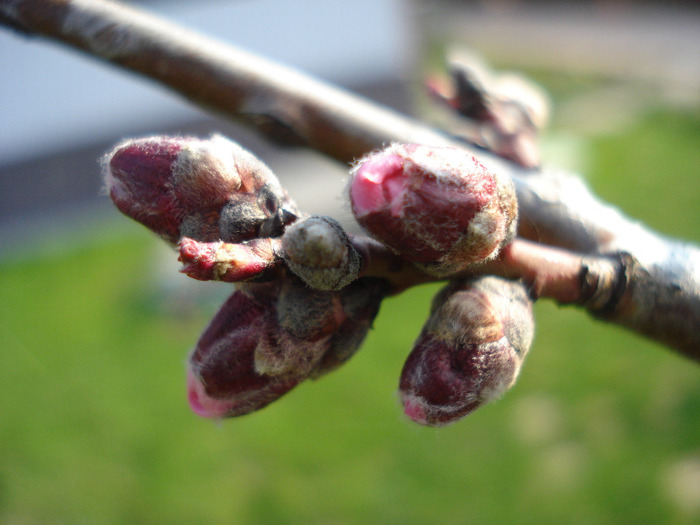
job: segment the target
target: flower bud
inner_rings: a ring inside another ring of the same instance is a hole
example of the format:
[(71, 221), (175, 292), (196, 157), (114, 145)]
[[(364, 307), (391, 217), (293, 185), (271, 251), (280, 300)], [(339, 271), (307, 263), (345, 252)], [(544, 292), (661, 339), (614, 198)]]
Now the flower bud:
[(453, 282), (441, 291), (434, 300), (429, 318), (403, 368), (400, 383), (400, 393), (406, 415), (420, 424), (438, 426), (454, 422), (484, 403), (499, 397), (514, 384), (533, 338), (534, 324), (530, 300), (522, 283), (488, 276), (465, 282)]
[(361, 345), (379, 309), (379, 305), (389, 288), (383, 280), (374, 278), (359, 279), (340, 292), (320, 291), (308, 288), (294, 275), (268, 283), (244, 284), (226, 301), (202, 335), (190, 356), (188, 366), (188, 398), (194, 412), (205, 417), (219, 418), (243, 415), (265, 407), (309, 377), (319, 377), (348, 360)]
[(360, 225), (373, 236), (406, 259), (413, 262), (427, 272), (439, 276), (454, 274), (469, 265), (493, 258), (497, 255), (501, 247), (511, 241), (515, 234), (517, 215), (517, 202), (513, 185), (508, 178), (488, 170), (470, 154), (457, 148), (432, 147), (410, 144), (395, 144), (382, 151), (371, 154), (363, 159), (353, 168), (349, 185), (349, 196), (353, 212)]
[(264, 407), (296, 386), (304, 378), (288, 376), (273, 376), (260, 373), (256, 370), (255, 353), (258, 346), (268, 338), (274, 322), (275, 305), (278, 293), (278, 283), (248, 285), (244, 289), (236, 290), (220, 309), (200, 338), (189, 359), (188, 368), (188, 399), (194, 412), (204, 417), (220, 418), (243, 415)]
[(282, 238), (282, 245), (285, 261), (290, 269), (306, 283), (313, 288), (320, 290), (339, 290), (357, 278), (361, 262), (360, 256), (340, 224), (330, 217), (310, 217), (299, 221), (287, 228)]
[(238, 145), (221, 136), (214, 136), (208, 139), (156, 136), (125, 141), (104, 157), (106, 184), (111, 198), (121, 212), (140, 222), (170, 243), (175, 244), (182, 235), (203, 242), (224, 241), (234, 243), (260, 236), (271, 237), (282, 235), (283, 227), (296, 219), (296, 208), (267, 166)]

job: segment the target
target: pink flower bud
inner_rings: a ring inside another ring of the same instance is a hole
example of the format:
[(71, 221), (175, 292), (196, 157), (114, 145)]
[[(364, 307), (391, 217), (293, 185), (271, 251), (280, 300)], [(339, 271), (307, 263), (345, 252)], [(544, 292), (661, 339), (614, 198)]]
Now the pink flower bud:
[(188, 398), (194, 412), (205, 417), (219, 418), (243, 415), (265, 407), (309, 377), (318, 377), (348, 360), (360, 346), (370, 327), (388, 287), (382, 280), (370, 278), (357, 280), (340, 292), (319, 291), (308, 288), (296, 277), (290, 276), (268, 283), (245, 284), (226, 301), (202, 335), (190, 357), (188, 367)]
[(236, 242), (257, 237), (272, 237), (281, 235), (284, 226), (296, 219), (296, 208), (269, 169), (254, 156), (236, 144), (220, 136), (203, 139), (188, 137), (154, 137), (124, 141), (105, 157), (106, 184), (111, 198), (120, 211), (143, 224), (174, 245), (182, 235), (203, 242)]
[(532, 341), (534, 326), (530, 300), (522, 284), (495, 277), (482, 277), (472, 281), (451, 283), (438, 294), (434, 300), (430, 316), (403, 368), (400, 383), (400, 392), (405, 412), (412, 420), (425, 425), (437, 426), (452, 423), (486, 402), (498, 398), (515, 383), (523, 361)]
[(255, 353), (261, 341), (265, 339), (271, 330), (270, 324), (274, 322), (275, 305), (277, 297), (277, 283), (249, 285), (244, 289), (235, 291), (218, 312), (200, 338), (189, 359), (188, 370), (188, 399), (194, 412), (201, 416), (215, 418), (239, 416), (263, 408), (296, 386), (304, 378), (273, 376), (260, 373), (256, 370)]
[(372, 235), (406, 259), (415, 263), (429, 273), (440, 276), (458, 272), (468, 265), (496, 257), (501, 247), (514, 238), (517, 218), (517, 202), (513, 185), (509, 179), (487, 169), (471, 155), (461, 149), (413, 145), (395, 144), (382, 151), (371, 154), (360, 161), (352, 171), (349, 186), (349, 194), (353, 212), (360, 225)]

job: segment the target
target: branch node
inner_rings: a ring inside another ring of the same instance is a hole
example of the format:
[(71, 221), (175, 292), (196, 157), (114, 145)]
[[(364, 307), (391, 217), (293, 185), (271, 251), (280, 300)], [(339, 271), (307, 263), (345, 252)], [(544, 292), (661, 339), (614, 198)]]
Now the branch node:
[(616, 310), (620, 300), (624, 294), (628, 283), (629, 270), (637, 261), (627, 252), (620, 252), (607, 257), (587, 258), (582, 262), (580, 275), (581, 283), (581, 305), (598, 316), (604, 317), (611, 314)]

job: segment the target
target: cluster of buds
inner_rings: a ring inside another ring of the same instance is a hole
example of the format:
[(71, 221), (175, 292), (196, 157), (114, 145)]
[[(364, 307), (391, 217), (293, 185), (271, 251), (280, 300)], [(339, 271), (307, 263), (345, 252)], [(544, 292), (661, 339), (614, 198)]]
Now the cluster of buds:
[(299, 211), (268, 167), (239, 145), (221, 136), (202, 139), (187, 137), (156, 137), (124, 141), (105, 157), (106, 185), (112, 200), (121, 212), (146, 226), (169, 243), (178, 246), (184, 273), (196, 279), (235, 282), (257, 277), (266, 271), (274, 269), (276, 243), (272, 240), (280, 236), (286, 226), (299, 218)]
[[(236, 282), (236, 288), (200, 337), (188, 361), (187, 384), (190, 405), (196, 414), (214, 418), (238, 416), (263, 408), (306, 379), (318, 377), (346, 362), (360, 348), (385, 297), (402, 289), (389, 276), (373, 267), (365, 236), (349, 236), (335, 219), (303, 215), (271, 172), (261, 161), (233, 142), (216, 135), (208, 139), (181, 137), (151, 137), (123, 142), (105, 157), (106, 182), (111, 198), (120, 211), (138, 221), (178, 249), (183, 272), (194, 279)], [(513, 384), (532, 337), (530, 305), (521, 284), (494, 278), (475, 281), (463, 281), (463, 273), (496, 255), (515, 236), (517, 205), (512, 185), (461, 150), (413, 145), (393, 145), (358, 162), (352, 170), (348, 190), (352, 209), (360, 225), (393, 257), (431, 279), (454, 279), (436, 299), (430, 318), (404, 368), (400, 386), (406, 414), (419, 423), (431, 425), (450, 423)]]
[(194, 412), (205, 417), (219, 418), (243, 415), (262, 408), (289, 391), (305, 379), (318, 377), (347, 361), (361, 345), (377, 313), (387, 287), (380, 279), (360, 278), (338, 292), (309, 290), (297, 277), (288, 276), (265, 283), (247, 283), (240, 286), (223, 305), (200, 338), (188, 361), (188, 399)]

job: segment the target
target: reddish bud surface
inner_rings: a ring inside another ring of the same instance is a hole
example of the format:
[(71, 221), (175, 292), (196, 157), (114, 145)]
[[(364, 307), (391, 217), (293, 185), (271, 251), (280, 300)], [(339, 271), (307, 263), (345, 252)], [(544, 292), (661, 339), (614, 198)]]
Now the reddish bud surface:
[(273, 237), (281, 235), (284, 227), (296, 218), (296, 208), (270, 170), (254, 156), (236, 144), (220, 136), (203, 139), (188, 137), (153, 137), (129, 140), (120, 144), (104, 158), (106, 184), (111, 198), (120, 211), (143, 224), (174, 245), (182, 235), (203, 242), (223, 241), (232, 243), (257, 237)]
[(155, 137), (138, 141), (128, 141), (121, 144), (106, 157), (106, 182), (111, 199), (121, 212), (139, 222), (167, 240), (174, 243), (179, 237), (180, 223), (186, 211), (171, 190), (173, 165), (180, 151), (187, 142), (185, 138), (166, 138)]
[(459, 149), (395, 144), (384, 150), (371, 154), (360, 161), (352, 171), (348, 191), (353, 212), (360, 225), (373, 236), (406, 259), (417, 264), (427, 272), (437, 275), (447, 275), (461, 270), (469, 265), (495, 257), (502, 246), (514, 238), (517, 218), (517, 202), (511, 181), (487, 169), (474, 157)]
[(193, 411), (201, 416), (216, 418), (239, 416), (263, 408), (309, 377), (316, 377), (342, 364), (358, 349), (369, 329), (388, 287), (381, 280), (369, 278), (361, 279), (338, 292), (312, 290), (296, 277), (291, 275), (269, 283), (246, 284), (234, 292), (221, 308), (200, 338), (190, 357), (188, 367), (188, 398)]
[(277, 294), (276, 283), (256, 285), (249, 285), (243, 290), (236, 290), (220, 309), (200, 338), (189, 359), (188, 370), (188, 399), (194, 412), (201, 416), (215, 418), (239, 416), (263, 408), (290, 390), (301, 381), (301, 377), (278, 377), (258, 373), (255, 366), (255, 351), (259, 344), (269, 333)]
[(451, 283), (435, 297), (430, 316), (403, 368), (400, 383), (400, 393), (406, 415), (420, 424), (438, 426), (453, 423), (484, 403), (499, 397), (515, 383), (523, 361), (532, 341), (534, 326), (530, 302), (522, 284), (495, 277), (483, 277), (472, 281)]
[(265, 271), (275, 268), (279, 260), (275, 252), (275, 247), (279, 244), (279, 240), (267, 238), (245, 241), (239, 244), (232, 244), (221, 242), (199, 242), (184, 236), (179, 243), (179, 261), (183, 263), (181, 272), (197, 280), (216, 280), (228, 282), (239, 282), (262, 277)]

